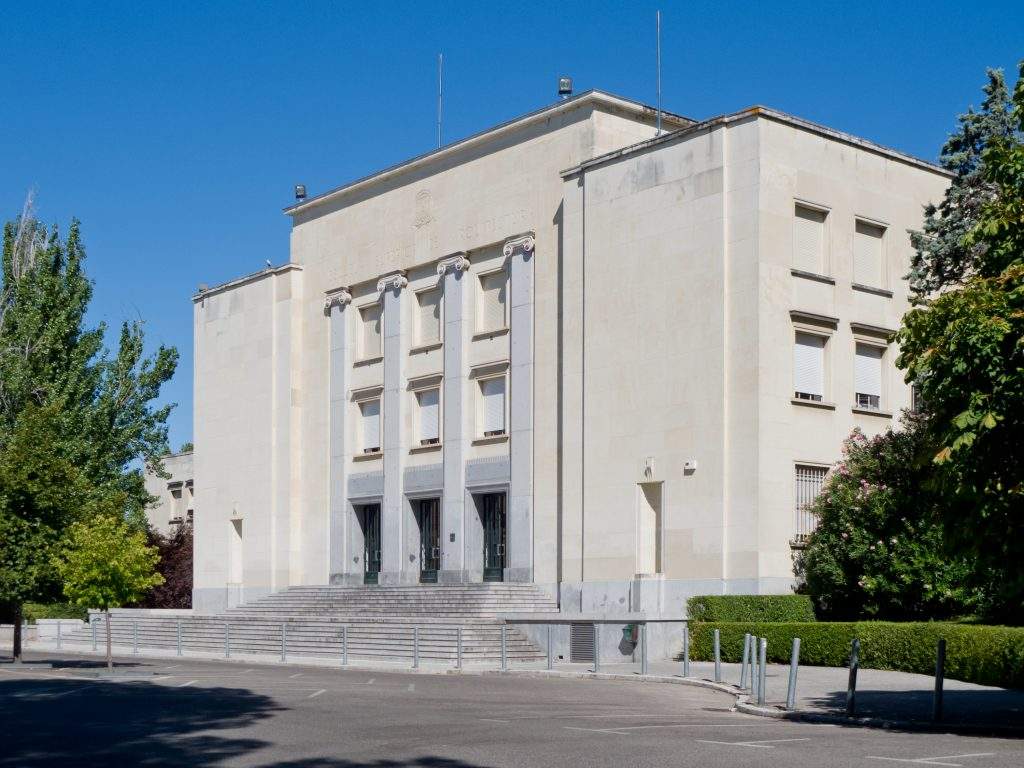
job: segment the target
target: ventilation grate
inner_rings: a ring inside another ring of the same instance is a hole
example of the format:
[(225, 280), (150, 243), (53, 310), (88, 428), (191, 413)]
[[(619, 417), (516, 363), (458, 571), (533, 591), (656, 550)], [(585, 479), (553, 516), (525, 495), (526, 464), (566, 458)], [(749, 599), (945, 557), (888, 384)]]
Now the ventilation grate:
[(570, 662), (579, 663), (593, 663), (594, 655), (595, 625), (590, 623), (571, 623), (570, 628)]

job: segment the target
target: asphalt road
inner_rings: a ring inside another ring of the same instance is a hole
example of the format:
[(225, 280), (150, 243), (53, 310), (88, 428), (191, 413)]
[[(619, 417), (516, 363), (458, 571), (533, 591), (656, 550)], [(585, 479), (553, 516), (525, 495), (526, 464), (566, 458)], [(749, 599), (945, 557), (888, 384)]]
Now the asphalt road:
[(0, 766), (286, 766), (290, 768), (368, 768), (372, 766), (432, 766), (438, 768), (557, 766), (633, 767), (638, 766), (891, 766), (933, 765), (970, 768), (1024, 766), (1024, 740), (897, 732), (785, 722), (731, 712), (731, 696), (710, 690), (680, 685), (509, 676), (441, 675), (197, 661), (123, 660), (122, 669), (140, 672), (112, 682), (94, 677), (95, 659), (51, 656), (55, 669), (26, 670), (0, 663)]

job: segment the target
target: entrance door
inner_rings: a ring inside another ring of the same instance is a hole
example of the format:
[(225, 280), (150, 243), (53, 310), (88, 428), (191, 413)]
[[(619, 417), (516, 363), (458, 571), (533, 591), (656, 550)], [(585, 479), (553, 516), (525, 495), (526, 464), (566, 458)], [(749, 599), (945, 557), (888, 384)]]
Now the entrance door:
[(440, 564), (440, 539), (439, 532), (440, 516), (439, 499), (427, 499), (419, 501), (418, 519), (420, 534), (420, 583), (436, 583), (438, 579), (438, 572)]
[(379, 576), (381, 561), (381, 515), (380, 504), (364, 505), (363, 512), (364, 554), (364, 584), (378, 584)]
[(503, 581), (506, 564), (506, 527), (505, 494), (484, 494), (482, 498), (482, 510), (484, 534), (483, 569), (483, 581)]

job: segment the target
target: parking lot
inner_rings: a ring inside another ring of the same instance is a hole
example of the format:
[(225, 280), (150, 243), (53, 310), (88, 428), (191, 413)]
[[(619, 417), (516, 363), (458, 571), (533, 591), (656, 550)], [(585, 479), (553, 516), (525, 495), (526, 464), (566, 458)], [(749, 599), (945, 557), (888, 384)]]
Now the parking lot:
[(456, 675), (220, 662), (122, 659), (117, 680), (96, 677), (96, 658), (35, 656), (54, 665), (43, 670), (0, 664), (0, 719), (3, 735), (0, 766), (199, 765), (352, 768), (375, 766), (433, 766), (453, 768), (492, 766), (877, 766), (888, 764), (987, 767), (1024, 765), (1024, 741), (939, 734), (896, 732), (773, 720), (731, 712), (732, 696), (712, 690), (681, 685), (501, 675)]

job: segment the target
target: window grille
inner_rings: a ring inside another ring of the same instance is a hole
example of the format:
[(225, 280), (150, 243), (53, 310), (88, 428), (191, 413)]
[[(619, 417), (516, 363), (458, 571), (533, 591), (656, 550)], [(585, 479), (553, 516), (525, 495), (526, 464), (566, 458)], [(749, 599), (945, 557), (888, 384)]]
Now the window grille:
[(816, 516), (811, 510), (811, 506), (822, 490), (827, 471), (825, 467), (805, 465), (796, 465), (795, 472), (795, 530), (794, 541), (798, 543), (805, 543), (817, 526), (818, 521)]

